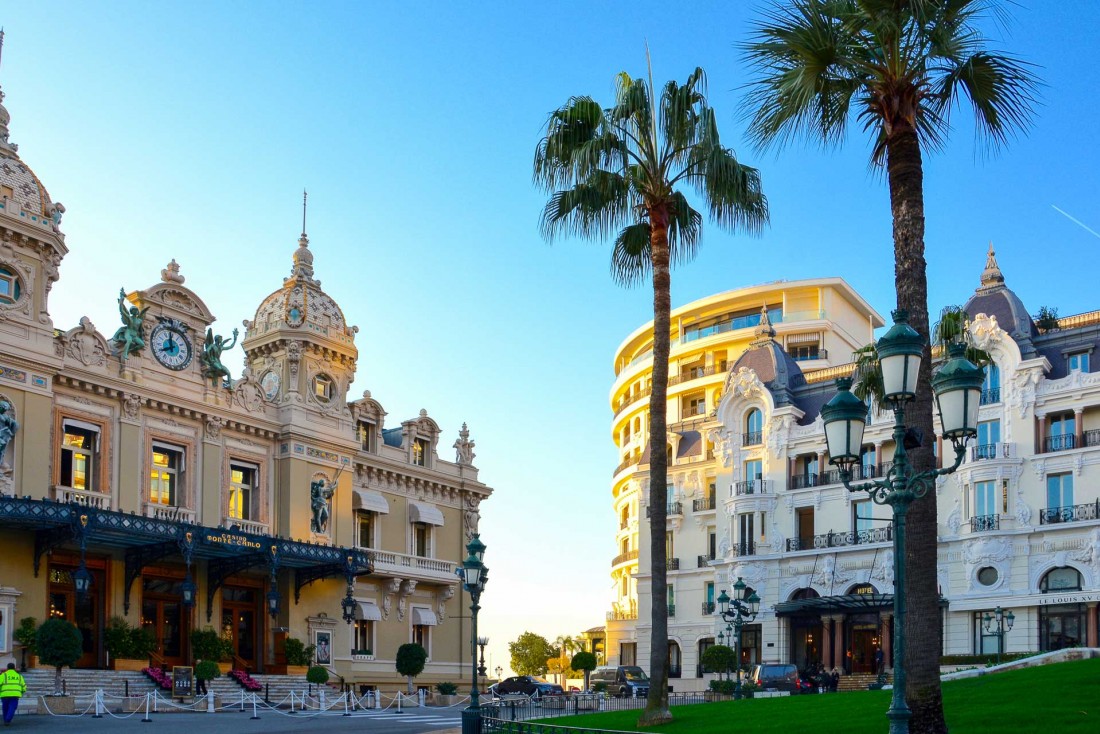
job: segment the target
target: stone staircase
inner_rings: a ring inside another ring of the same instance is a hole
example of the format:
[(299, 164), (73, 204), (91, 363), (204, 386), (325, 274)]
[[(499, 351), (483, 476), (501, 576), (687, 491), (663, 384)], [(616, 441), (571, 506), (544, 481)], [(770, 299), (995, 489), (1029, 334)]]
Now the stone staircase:
[[(869, 685), (877, 682), (878, 675), (871, 673), (859, 673), (861, 674), (842, 675), (839, 680), (837, 688), (838, 692), (855, 691), (867, 691)], [(887, 673), (885, 682), (892, 685), (892, 673)]]

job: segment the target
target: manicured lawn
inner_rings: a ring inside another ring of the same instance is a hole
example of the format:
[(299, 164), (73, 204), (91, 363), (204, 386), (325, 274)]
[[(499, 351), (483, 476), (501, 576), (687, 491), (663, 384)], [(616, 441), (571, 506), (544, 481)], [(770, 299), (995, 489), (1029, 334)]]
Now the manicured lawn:
[[(1089, 659), (944, 683), (943, 688), (947, 721), (951, 734), (1097, 734), (1100, 730), (1100, 659)], [(638, 711), (623, 711), (539, 720), (564, 726), (629, 731), (652, 731), (664, 734), (730, 734), (732, 728), (753, 734), (788, 734), (799, 731), (811, 731), (815, 734), (882, 734), (889, 728), (885, 714), (890, 702), (890, 691), (871, 691), (834, 694), (800, 696), (673, 707), (674, 722), (657, 729), (637, 729)]]

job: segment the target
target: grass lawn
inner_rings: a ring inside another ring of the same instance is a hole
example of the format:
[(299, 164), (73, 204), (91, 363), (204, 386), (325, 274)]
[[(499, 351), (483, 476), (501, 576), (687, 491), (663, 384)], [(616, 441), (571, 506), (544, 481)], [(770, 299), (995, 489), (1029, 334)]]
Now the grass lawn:
[[(947, 721), (951, 734), (1098, 734), (1100, 730), (1100, 658), (1044, 666), (943, 683), (943, 691)], [(544, 719), (538, 722), (573, 727), (628, 731), (651, 731), (663, 734), (728, 734), (733, 727), (752, 734), (786, 734), (807, 729), (815, 734), (881, 734), (889, 729), (885, 713), (890, 703), (891, 691), (869, 691), (734, 701), (673, 707), (674, 722), (656, 729), (639, 729), (636, 724), (640, 711), (624, 711)]]

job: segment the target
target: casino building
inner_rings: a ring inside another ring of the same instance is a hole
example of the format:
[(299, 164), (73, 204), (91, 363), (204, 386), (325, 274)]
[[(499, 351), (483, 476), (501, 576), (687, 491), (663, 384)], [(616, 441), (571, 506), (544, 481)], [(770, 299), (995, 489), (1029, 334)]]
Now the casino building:
[[(233, 668), (267, 673), (285, 671), (284, 643), (289, 636), (317, 646), (316, 660), (351, 683), (396, 685), (405, 681), (393, 669), (397, 647), (412, 640), (425, 646), (430, 660), (418, 684), (457, 679), (469, 665), (469, 632), (455, 570), (478, 526), (479, 505), (493, 490), (479, 481), (468, 429), (455, 430), (455, 461), (441, 457), (441, 428), (426, 412), (395, 422), (371, 393), (348, 399), (357, 364), (356, 332), (314, 275), (314, 255), (304, 232), (290, 258), (289, 277), (261, 302), (241, 335), (246, 367), (234, 380), (219, 362), (222, 350), (237, 346), (237, 334), (215, 334), (215, 317), (172, 260), (147, 286), (118, 295), (122, 328), (101, 330), (84, 317), (76, 324), (54, 325), (48, 300), (69, 247), (60, 225), (63, 211), (9, 140), (9, 113), (0, 105), (0, 577), (0, 665), (19, 654), (12, 633), (25, 617), (70, 619), (84, 636), (80, 667), (107, 667), (104, 628), (113, 616), (151, 631), (157, 643), (152, 662), (167, 665), (191, 663), (190, 632), (211, 627), (231, 643)], [(116, 298), (115, 294), (88, 292), (88, 298)]]

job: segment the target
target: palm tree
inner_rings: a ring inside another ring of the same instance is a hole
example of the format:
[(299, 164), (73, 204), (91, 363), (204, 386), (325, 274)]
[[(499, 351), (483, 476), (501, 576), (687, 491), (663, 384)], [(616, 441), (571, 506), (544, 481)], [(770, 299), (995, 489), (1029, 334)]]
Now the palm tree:
[[(1002, 15), (996, 0), (789, 0), (771, 5), (743, 50), (760, 77), (749, 86), (752, 110), (750, 133), (760, 146), (784, 143), (799, 136), (829, 144), (842, 142), (852, 113), (873, 137), (871, 164), (885, 168), (891, 198), (897, 306), (908, 311), (911, 325), (927, 339), (929, 334), (925, 256), (922, 151), (943, 148), (949, 131), (949, 113), (965, 96), (974, 112), (979, 139), (995, 148), (1030, 123), (1037, 81), (1024, 63), (1009, 55), (988, 50), (988, 41), (977, 26), (989, 14)], [(907, 696), (913, 712), (913, 732), (945, 732), (938, 674), (941, 630), (936, 581), (936, 510), (933, 492), (909, 510), (912, 541), (907, 550), (907, 591), (911, 609), (905, 624), (911, 648)], [(930, 352), (926, 352), (918, 379), (918, 398), (907, 412), (911, 425), (932, 436), (932, 397), (930, 387)], [(910, 454), (915, 471), (927, 470), (934, 460), (929, 445)]]
[(666, 401), (670, 331), (670, 266), (690, 261), (697, 251), (703, 218), (678, 187), (690, 186), (702, 196), (712, 218), (724, 228), (758, 233), (769, 218), (758, 171), (738, 162), (732, 150), (721, 144), (715, 114), (707, 102), (705, 72), (697, 68), (682, 85), (669, 81), (656, 101), (651, 94), (652, 84), (622, 72), (617, 77), (615, 105), (605, 109), (589, 96), (574, 97), (551, 115), (534, 157), (534, 181), (551, 195), (540, 220), (544, 236), (575, 235), (604, 240), (614, 237), (611, 268), (614, 281), (631, 287), (651, 278), (653, 291), (652, 391), (650, 401), (650, 520), (652, 620), (650, 670), (652, 681), (642, 723), (651, 724), (669, 720), (667, 689), (666, 520), (667, 514)]

